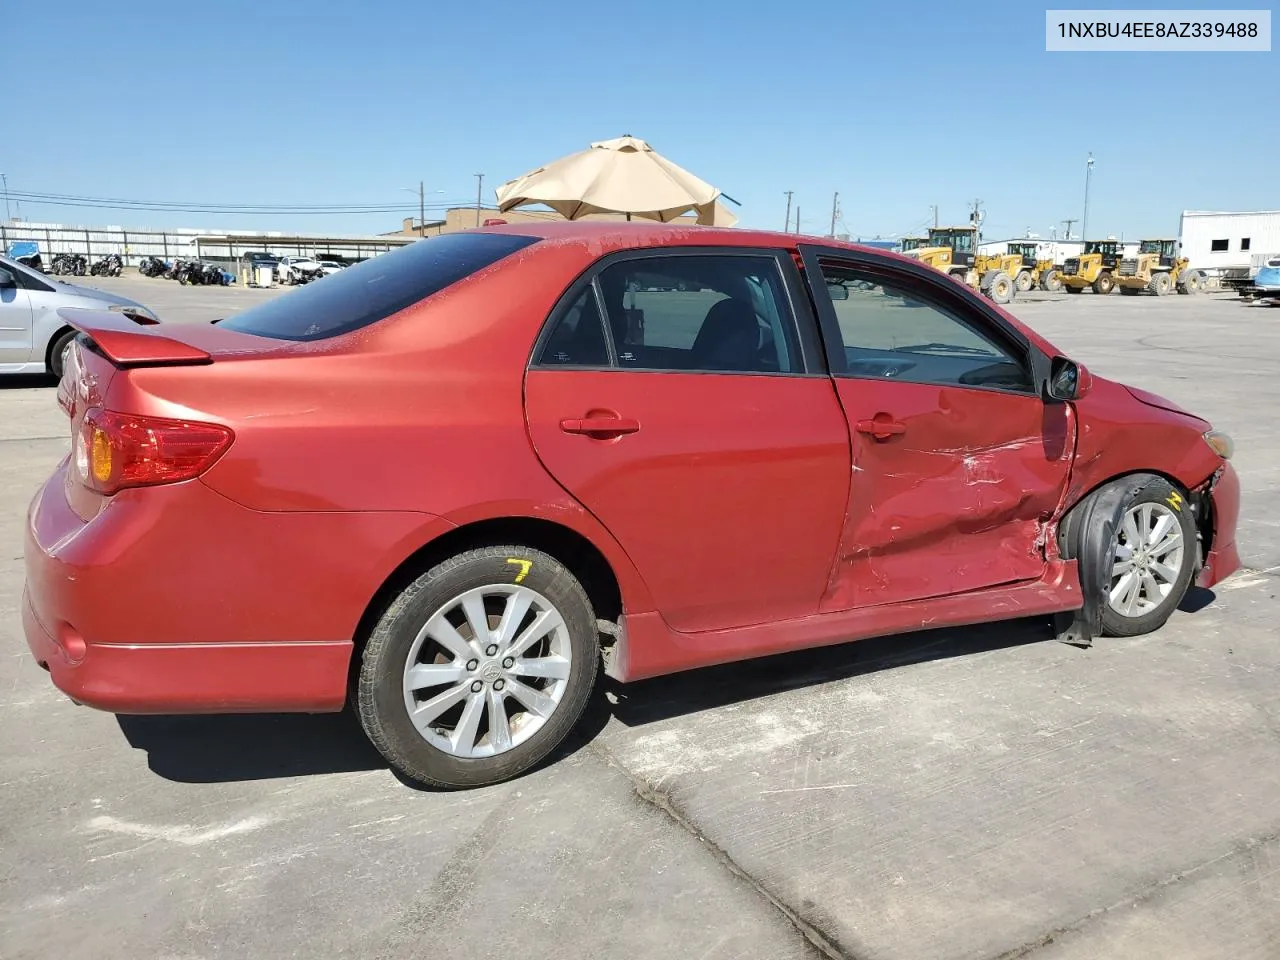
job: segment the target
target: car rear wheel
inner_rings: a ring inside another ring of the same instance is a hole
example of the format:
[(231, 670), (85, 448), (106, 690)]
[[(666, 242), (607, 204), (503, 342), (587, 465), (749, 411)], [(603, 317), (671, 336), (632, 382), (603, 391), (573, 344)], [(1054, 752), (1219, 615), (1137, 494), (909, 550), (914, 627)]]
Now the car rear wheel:
[(1123, 502), (1120, 520), (1112, 540), (1107, 594), (1101, 607), (1102, 630), (1109, 636), (1135, 636), (1156, 630), (1168, 620), (1186, 593), (1196, 566), (1197, 544), (1195, 525), (1184, 493), (1161, 477), (1138, 477), (1126, 481), (1130, 487)]
[(77, 330), (65, 330), (53, 343), (50, 348), (47, 362), (52, 376), (60, 380), (64, 371), (66, 359), (71, 349), (72, 344), (77, 334)]
[(567, 568), (545, 553), (520, 546), (496, 546), (466, 552), (437, 565), (412, 583), (393, 601), (372, 632), (362, 657), (357, 696), (360, 718), (367, 735), (391, 765), (407, 778), (432, 786), (456, 789), (500, 782), (526, 771), (553, 750), (580, 718), (596, 680), (600, 655), (594, 613), (585, 591)]

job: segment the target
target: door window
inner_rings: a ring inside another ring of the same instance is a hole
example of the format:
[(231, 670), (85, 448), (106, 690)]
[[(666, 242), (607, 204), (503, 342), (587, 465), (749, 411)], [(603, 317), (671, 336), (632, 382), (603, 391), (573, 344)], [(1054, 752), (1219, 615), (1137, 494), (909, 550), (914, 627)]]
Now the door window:
[(668, 371), (755, 373), (797, 373), (803, 371), (794, 320), (777, 260), (767, 255), (682, 255), (678, 256), (625, 258), (602, 269), (591, 286), (584, 291), (555, 322), (537, 361), (542, 365), (605, 365), (600, 353), (608, 348), (595, 337), (601, 326), (597, 304), (604, 304), (604, 331), (612, 347), (613, 365), (621, 369)]
[(963, 307), (953, 308), (922, 290), (917, 284), (842, 264), (823, 261), (821, 268), (835, 313), (846, 361), (845, 376), (1027, 392), (1034, 391), (1033, 381), (1022, 358), (963, 317)]

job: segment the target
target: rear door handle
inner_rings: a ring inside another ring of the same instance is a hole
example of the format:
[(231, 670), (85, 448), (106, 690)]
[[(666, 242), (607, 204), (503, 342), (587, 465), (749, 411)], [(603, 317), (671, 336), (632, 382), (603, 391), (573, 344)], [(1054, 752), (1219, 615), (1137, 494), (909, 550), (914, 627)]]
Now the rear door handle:
[(896, 420), (890, 415), (886, 413), (877, 413), (873, 418), (860, 420), (855, 424), (858, 432), (871, 435), (877, 440), (886, 440), (893, 436), (905, 434), (906, 430), (906, 425)]
[(639, 421), (629, 418), (607, 417), (589, 417), (583, 418), (562, 420), (560, 426), (562, 431), (569, 434), (586, 435), (595, 438), (607, 438), (636, 433), (640, 428)]

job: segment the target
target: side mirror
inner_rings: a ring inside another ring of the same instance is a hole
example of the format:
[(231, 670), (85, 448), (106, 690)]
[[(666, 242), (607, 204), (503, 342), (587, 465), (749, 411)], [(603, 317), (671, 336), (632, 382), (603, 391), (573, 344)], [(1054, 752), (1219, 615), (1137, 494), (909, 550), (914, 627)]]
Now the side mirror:
[(848, 300), (849, 296), (849, 292), (847, 287), (844, 283), (834, 282), (827, 282), (827, 289), (832, 301), (841, 301)]
[(0, 268), (0, 288), (13, 288), (17, 286), (16, 279), (12, 272), (4, 268)]
[(1051, 362), (1050, 371), (1044, 390), (1046, 399), (1057, 401), (1068, 401), (1081, 399), (1087, 394), (1091, 386), (1091, 377), (1086, 368), (1064, 357), (1056, 357)]

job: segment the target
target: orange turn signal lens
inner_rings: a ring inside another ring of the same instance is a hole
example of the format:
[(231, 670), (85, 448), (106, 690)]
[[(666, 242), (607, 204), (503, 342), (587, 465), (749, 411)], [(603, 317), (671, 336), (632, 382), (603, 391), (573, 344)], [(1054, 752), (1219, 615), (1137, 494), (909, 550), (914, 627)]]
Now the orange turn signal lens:
[(1224, 459), (1231, 459), (1234, 451), (1234, 442), (1228, 434), (1215, 430), (1210, 430), (1203, 435), (1206, 442), (1216, 453)]

